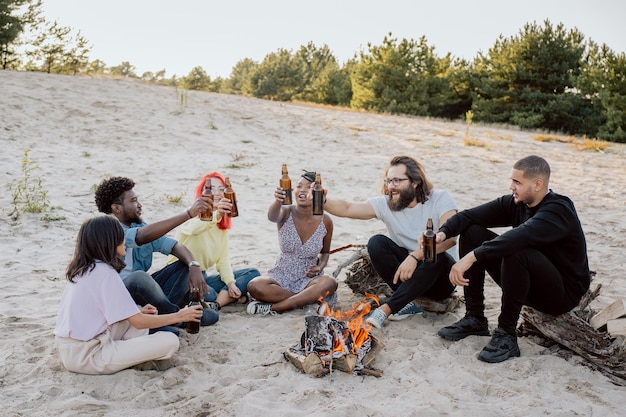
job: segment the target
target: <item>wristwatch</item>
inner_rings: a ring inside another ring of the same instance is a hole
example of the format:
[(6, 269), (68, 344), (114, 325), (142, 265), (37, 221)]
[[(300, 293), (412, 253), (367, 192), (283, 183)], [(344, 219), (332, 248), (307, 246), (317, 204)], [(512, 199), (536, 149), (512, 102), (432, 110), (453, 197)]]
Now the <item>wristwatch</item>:
[(190, 261), (188, 265), (189, 268), (194, 267), (199, 267), (201, 266), (199, 262), (195, 260), (191, 261)]

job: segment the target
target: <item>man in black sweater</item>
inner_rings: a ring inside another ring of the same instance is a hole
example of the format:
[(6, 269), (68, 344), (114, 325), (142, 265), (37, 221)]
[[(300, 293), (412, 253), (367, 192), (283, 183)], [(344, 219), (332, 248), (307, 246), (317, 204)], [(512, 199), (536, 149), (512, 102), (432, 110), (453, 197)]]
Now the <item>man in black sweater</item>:
[[(590, 286), (590, 275), (584, 234), (573, 203), (569, 198), (555, 193), (548, 188), (550, 167), (543, 158), (532, 155), (517, 161), (512, 169), (510, 189), (512, 193), (455, 215), (438, 229), (437, 242), (460, 234), (459, 250), (461, 259), (451, 268), (450, 280), (453, 285), (463, 286), (466, 303), (466, 314), (463, 319), (438, 331), (438, 335), (447, 340), (457, 341), (471, 335), (489, 336), (488, 322), (484, 315), (484, 280), (486, 271), (502, 289), (501, 312), (491, 340), (478, 355), (479, 359), (493, 364), (520, 355), (516, 334), (516, 328), (522, 306), (527, 305), (547, 314), (558, 315), (567, 312), (577, 305)], [(512, 226), (511, 230), (498, 235), (487, 228)]]

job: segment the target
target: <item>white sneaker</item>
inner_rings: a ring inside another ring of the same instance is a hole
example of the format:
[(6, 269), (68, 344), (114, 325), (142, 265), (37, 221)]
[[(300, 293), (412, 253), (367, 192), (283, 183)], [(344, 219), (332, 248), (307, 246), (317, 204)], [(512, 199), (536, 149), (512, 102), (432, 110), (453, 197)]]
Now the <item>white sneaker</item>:
[(366, 322), (370, 324), (374, 327), (378, 329), (382, 329), (384, 326), (384, 322), (387, 318), (387, 315), (383, 312), (381, 308), (377, 308), (372, 312), (366, 320)]
[(277, 313), (272, 310), (272, 303), (265, 303), (258, 301), (253, 301), (248, 304), (246, 309), (247, 313), (251, 315), (259, 314), (260, 315), (267, 315), (269, 314), (274, 315)]

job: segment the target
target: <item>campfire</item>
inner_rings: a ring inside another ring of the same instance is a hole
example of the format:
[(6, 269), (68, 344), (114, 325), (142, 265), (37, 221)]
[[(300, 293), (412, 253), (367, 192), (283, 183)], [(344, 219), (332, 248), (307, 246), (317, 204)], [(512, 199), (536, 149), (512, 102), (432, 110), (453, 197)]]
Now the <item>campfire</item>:
[(370, 334), (371, 326), (363, 319), (371, 311), (371, 299), (378, 305), (378, 299), (374, 295), (366, 294), (366, 299), (353, 305), (350, 310), (344, 311), (332, 309), (323, 301), (319, 310), (324, 313), (305, 317), (305, 329), (298, 343), (284, 352), (284, 356), (302, 372), (320, 377), (333, 372), (334, 369), (359, 375), (373, 375), (378, 377), (382, 375), (382, 371), (369, 367), (384, 345)]

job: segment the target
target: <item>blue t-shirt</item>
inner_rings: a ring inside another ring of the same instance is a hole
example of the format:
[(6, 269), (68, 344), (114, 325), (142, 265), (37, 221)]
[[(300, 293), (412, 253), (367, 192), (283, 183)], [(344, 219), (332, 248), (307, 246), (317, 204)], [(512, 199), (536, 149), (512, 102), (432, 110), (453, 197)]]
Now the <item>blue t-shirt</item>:
[(142, 227), (148, 224), (144, 222), (140, 224), (132, 223), (130, 227), (122, 224), (125, 234), (125, 244), (127, 253), (125, 258), (126, 266), (120, 273), (122, 280), (133, 271), (142, 270), (146, 272), (152, 267), (153, 252), (158, 252), (168, 256), (177, 241), (174, 239), (164, 236), (143, 245), (136, 244), (136, 237), (138, 230)]

